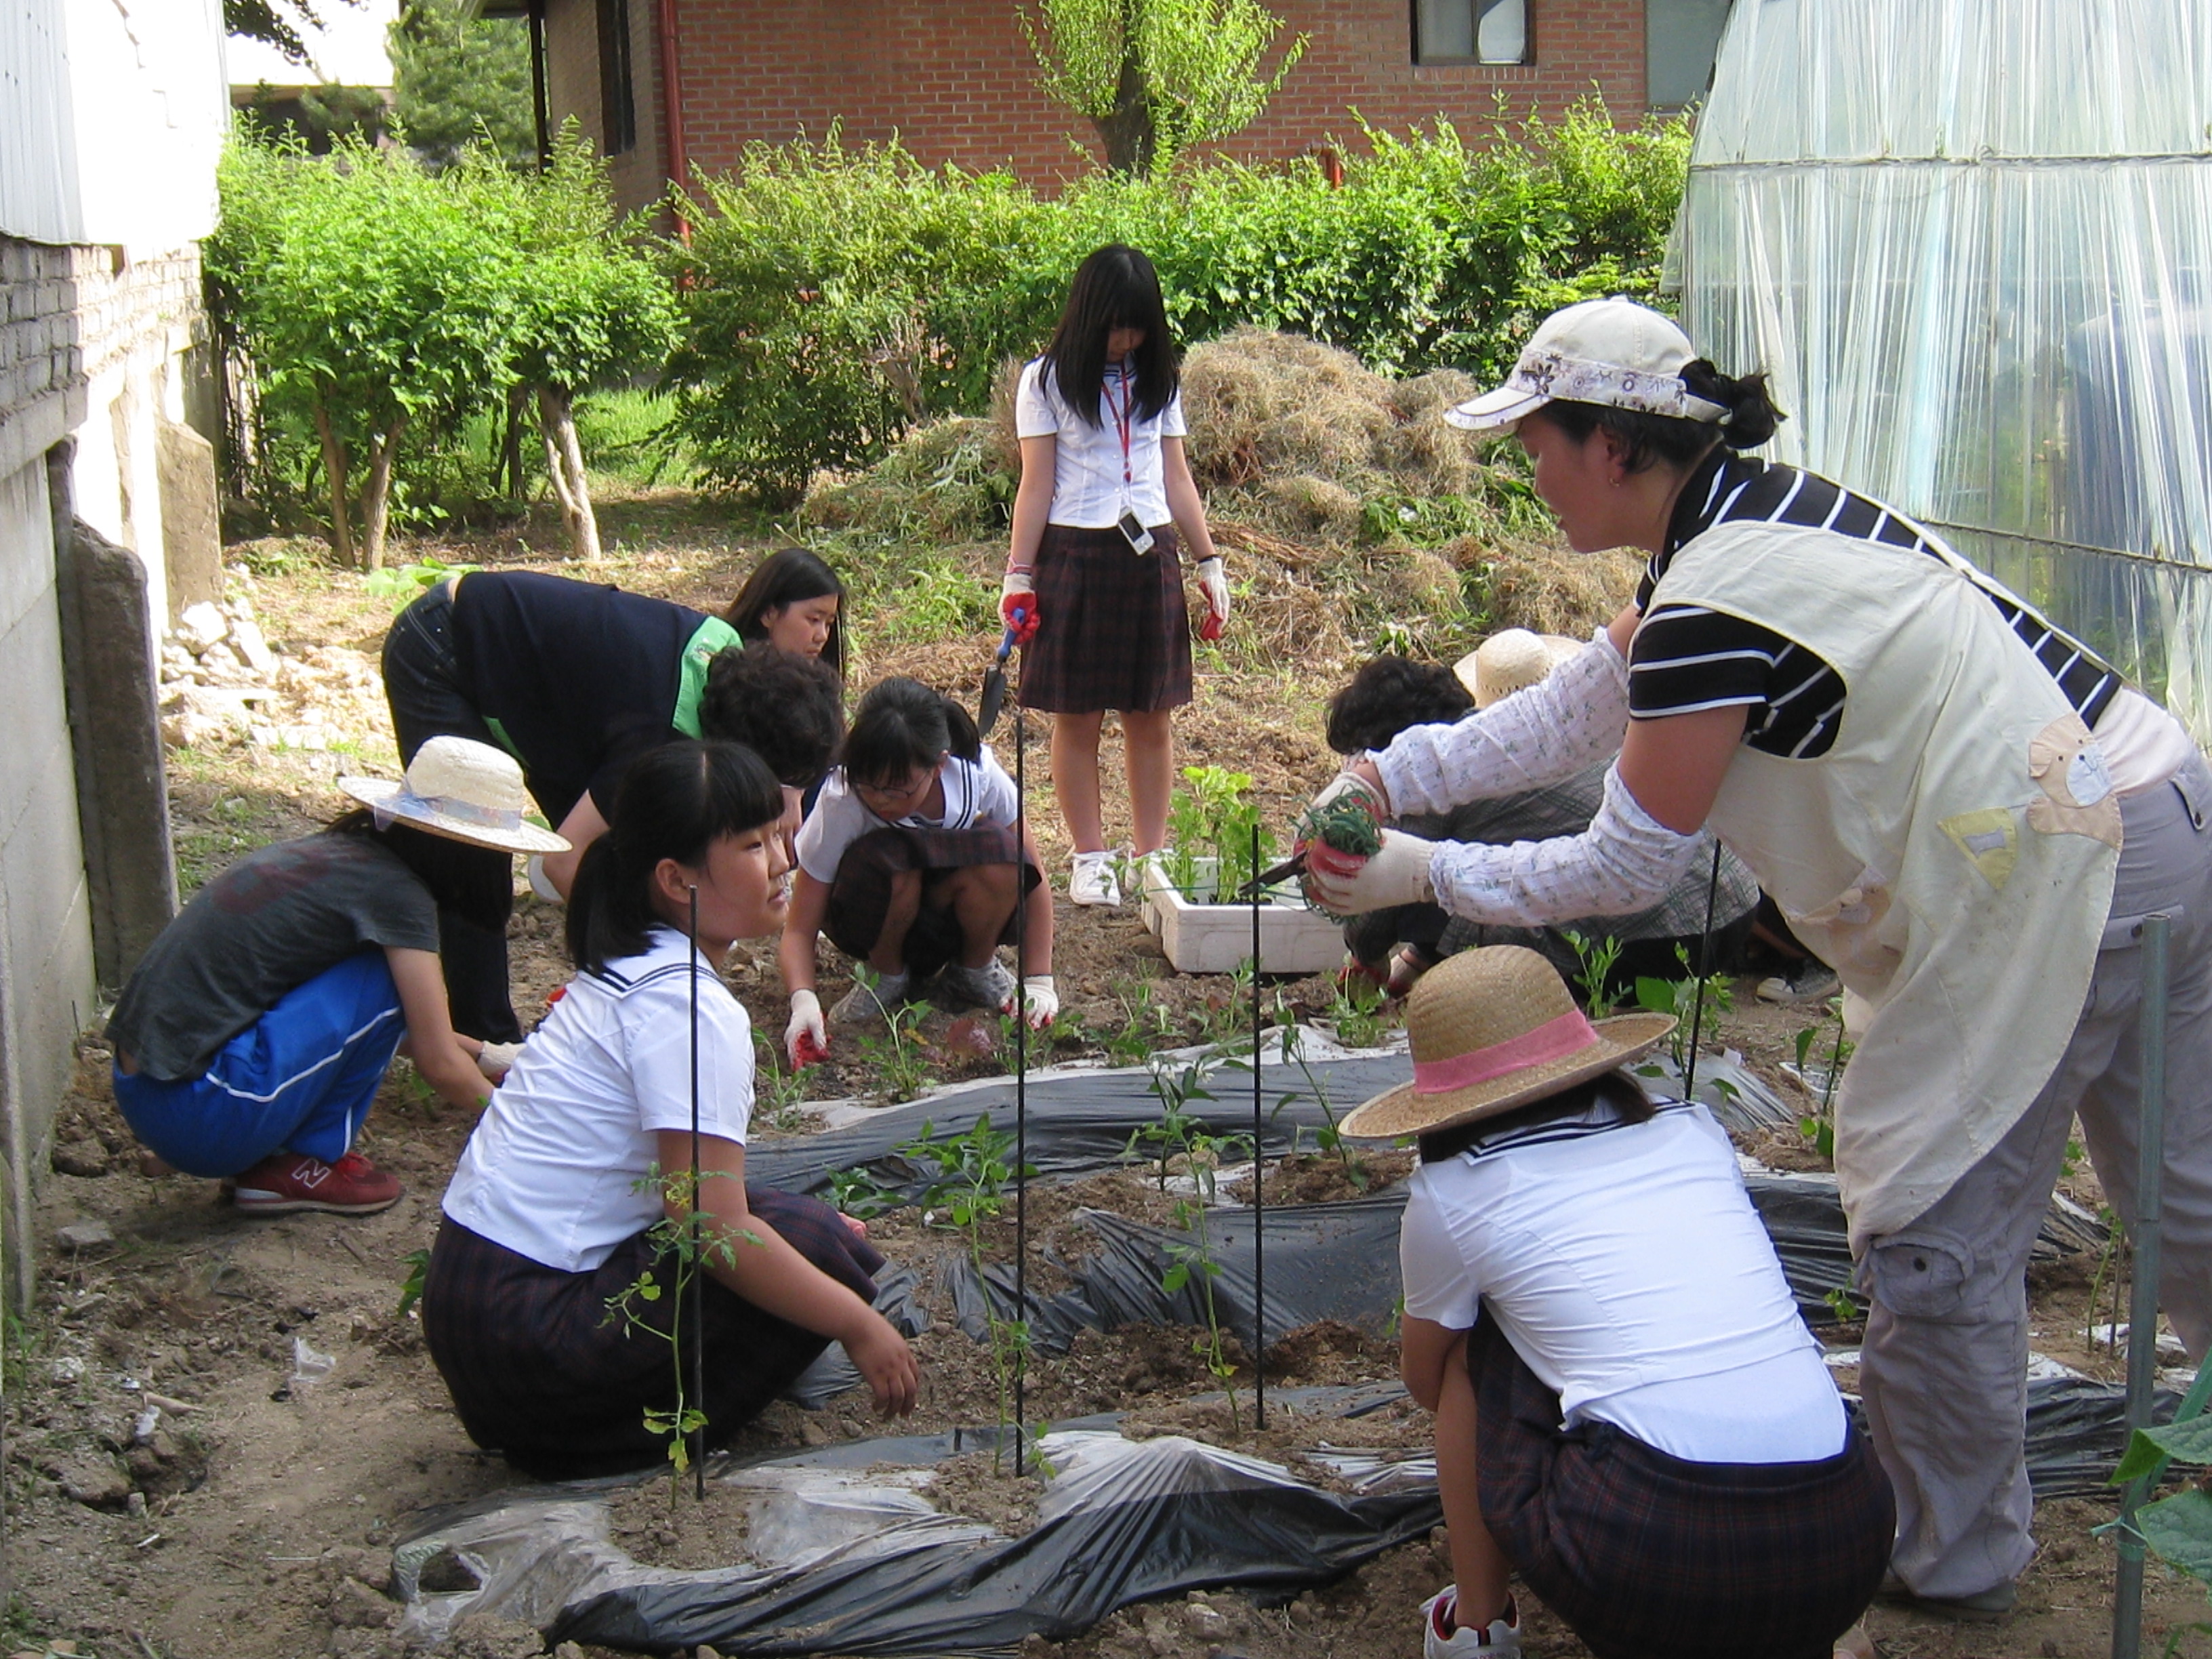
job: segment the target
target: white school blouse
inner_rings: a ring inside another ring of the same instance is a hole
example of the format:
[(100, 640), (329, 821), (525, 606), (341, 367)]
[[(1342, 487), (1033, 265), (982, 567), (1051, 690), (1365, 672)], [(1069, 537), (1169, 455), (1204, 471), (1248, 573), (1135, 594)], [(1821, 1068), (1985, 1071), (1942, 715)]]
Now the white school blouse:
[(1056, 386), (1042, 380), (1042, 358), (1027, 363), (1021, 374), (1015, 400), (1017, 434), (1022, 438), (1051, 435), (1056, 438), (1054, 486), (1049, 523), (1077, 528), (1108, 528), (1116, 524), (1125, 501), (1148, 527), (1171, 522), (1164, 490), (1161, 439), (1185, 437), (1188, 431), (1179, 390), (1159, 415), (1144, 418), (1132, 410), (1129, 421), (1129, 487), (1124, 489), (1122, 444), (1115, 410), (1134, 396), (1134, 380), (1110, 365), (1098, 404), (1099, 422), (1095, 427), (1078, 416)]

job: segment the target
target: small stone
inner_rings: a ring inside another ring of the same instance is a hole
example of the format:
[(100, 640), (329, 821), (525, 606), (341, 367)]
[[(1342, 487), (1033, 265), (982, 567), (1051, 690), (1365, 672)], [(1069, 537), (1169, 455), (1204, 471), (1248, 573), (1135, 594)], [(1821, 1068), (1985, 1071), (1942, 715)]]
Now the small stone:
[(215, 604), (203, 601), (186, 607), (174, 630), (175, 641), (196, 656), (203, 655), (225, 636), (229, 629), (229, 620)]
[(800, 1434), (803, 1443), (811, 1447), (820, 1447), (830, 1444), (835, 1437), (827, 1427), (814, 1418), (810, 1417), (801, 1421)]
[(147, 1511), (147, 1502), (143, 1492), (133, 1490), (128, 1496), (125, 1504), (126, 1513), (134, 1517), (143, 1517)]
[(112, 1228), (105, 1221), (89, 1220), (70, 1224), (57, 1229), (56, 1240), (62, 1247), (71, 1251), (81, 1251), (114, 1243), (115, 1237)]
[(351, 1577), (343, 1580), (331, 1599), (328, 1610), (333, 1625), (342, 1628), (387, 1628), (398, 1618), (400, 1608), (384, 1595)]
[(388, 1591), (392, 1580), (392, 1565), (389, 1553), (354, 1546), (343, 1546), (325, 1552), (325, 1559), (342, 1577), (356, 1580), (380, 1594)]
[(1291, 1602), (1288, 1609), (1289, 1617), (1293, 1624), (1303, 1626), (1311, 1625), (1315, 1615), (1313, 1607), (1310, 1601), (1301, 1598)]
[(584, 1650), (580, 1644), (572, 1641), (561, 1643), (554, 1650), (551, 1659), (586, 1659)]
[(258, 675), (265, 677), (274, 674), (277, 666), (277, 658), (258, 624), (250, 614), (236, 617), (230, 625), (228, 643), (244, 665)]
[(46, 1471), (71, 1500), (90, 1508), (118, 1510), (124, 1508), (131, 1492), (131, 1483), (113, 1460), (103, 1453), (81, 1449), (49, 1462)]
[(82, 1178), (99, 1177), (108, 1172), (108, 1158), (105, 1148), (97, 1139), (80, 1139), (56, 1146), (51, 1158), (52, 1167), (56, 1173)]

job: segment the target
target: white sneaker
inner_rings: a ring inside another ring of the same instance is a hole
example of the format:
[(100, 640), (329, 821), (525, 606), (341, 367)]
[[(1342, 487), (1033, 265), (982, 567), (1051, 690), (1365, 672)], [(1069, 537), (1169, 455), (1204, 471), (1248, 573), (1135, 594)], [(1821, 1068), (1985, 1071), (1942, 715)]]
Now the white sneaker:
[(1079, 852), (1073, 855), (1069, 891), (1071, 901), (1077, 905), (1113, 907), (1122, 902), (1117, 868), (1120, 855), (1115, 849), (1103, 849), (1093, 852)]
[(1491, 1659), (1518, 1659), (1521, 1653), (1516, 1605), (1509, 1595), (1504, 1613), (1481, 1630), (1457, 1625), (1448, 1636), (1443, 1627), (1452, 1620), (1456, 1604), (1456, 1588), (1449, 1585), (1423, 1604), (1425, 1659), (1474, 1659), (1474, 1655)]

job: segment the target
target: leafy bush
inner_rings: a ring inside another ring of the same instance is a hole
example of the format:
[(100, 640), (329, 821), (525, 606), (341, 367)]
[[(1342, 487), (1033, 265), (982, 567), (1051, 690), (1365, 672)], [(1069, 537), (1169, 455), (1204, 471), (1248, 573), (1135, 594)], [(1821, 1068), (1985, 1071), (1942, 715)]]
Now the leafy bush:
[(1097, 174), (1046, 202), (1006, 176), (927, 169), (895, 146), (847, 149), (835, 134), (820, 145), (755, 146), (731, 176), (702, 179), (682, 209), (696, 228), (690, 248), (670, 250), (684, 283), (684, 343), (670, 366), (679, 422), (712, 476), (782, 505), (799, 497), (813, 471), (871, 464), (925, 416), (981, 412), (1005, 362), (1032, 356), (1051, 331), (1074, 266), (1096, 246), (1121, 240), (1145, 248), (1159, 269), (1172, 322), (1187, 345), (1247, 325), (1302, 334), (1352, 350), (1371, 368), (1396, 375), (1452, 366), (1486, 378), (1501, 373), (1544, 312), (1588, 294), (1651, 289), (1687, 166), (1688, 129), (1677, 119), (1620, 131), (1594, 101), (1557, 119), (1498, 126), (1486, 146), (1468, 143), (1449, 124), (1403, 137), (1368, 131), (1368, 153), (1349, 158), (1340, 189), (1310, 160), (1269, 168), (1208, 159), (1151, 179)]

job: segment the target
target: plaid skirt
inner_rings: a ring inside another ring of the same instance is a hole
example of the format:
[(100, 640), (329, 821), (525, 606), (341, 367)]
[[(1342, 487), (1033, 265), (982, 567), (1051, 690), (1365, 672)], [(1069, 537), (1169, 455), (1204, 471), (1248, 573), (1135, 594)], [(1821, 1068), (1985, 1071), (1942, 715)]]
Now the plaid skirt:
[[(668, 1442), (645, 1431), (644, 1412), (673, 1410), (676, 1390), (670, 1345), (607, 1307), (647, 1268), (663, 1283), (673, 1282), (675, 1262), (659, 1261), (646, 1233), (624, 1241), (596, 1271), (573, 1273), (546, 1267), (478, 1235), (446, 1217), (435, 1240), (421, 1306), (425, 1341), (471, 1440), (536, 1479), (591, 1479), (663, 1463)], [(710, 1278), (703, 1284), (705, 1441), (718, 1445), (779, 1397), (828, 1346), (828, 1339), (762, 1310)], [(747, 1185), (750, 1212), (821, 1270), (872, 1304), (882, 1255), (821, 1200)], [(665, 1334), (676, 1313), (675, 1297), (630, 1301), (631, 1317)]]
[[(873, 830), (856, 840), (842, 855), (827, 900), (822, 932), (847, 956), (864, 959), (875, 946), (888, 912), (893, 876), (915, 869), (923, 872), (923, 906), (907, 934), (904, 951), (906, 967), (917, 981), (960, 957), (963, 944), (960, 925), (949, 905), (933, 908), (928, 902), (932, 890), (955, 870), (981, 865), (1022, 863), (1024, 896), (1044, 881), (1042, 871), (1022, 857), (1019, 839), (1011, 826), (986, 825), (958, 830), (890, 827)], [(1000, 934), (999, 944), (1016, 944), (1020, 906), (1017, 906)]]
[(1478, 1483), (1482, 1518), (1526, 1583), (1601, 1659), (1829, 1659), (1833, 1643), (1867, 1607), (1882, 1578), (1895, 1534), (1892, 1491), (1869, 1442), (1852, 1426), (1844, 1449), (1827, 1461), (1768, 1465), (1692, 1463), (1660, 1452), (1611, 1425), (1593, 1421), (1565, 1430), (1558, 1398), (1528, 1367), (1494, 1322), (1484, 1317), (1468, 1337), (1468, 1363), (1476, 1396)]
[(1111, 709), (1149, 714), (1181, 706), (1192, 701), (1190, 629), (1177, 535), (1172, 525), (1151, 527), (1155, 546), (1147, 554), (1136, 554), (1117, 528), (1090, 529), (1048, 525), (1040, 544), (1034, 575), (1038, 606), (1038, 633), (1023, 650), (1018, 698), (1024, 708), (1050, 712), (1089, 713)]

